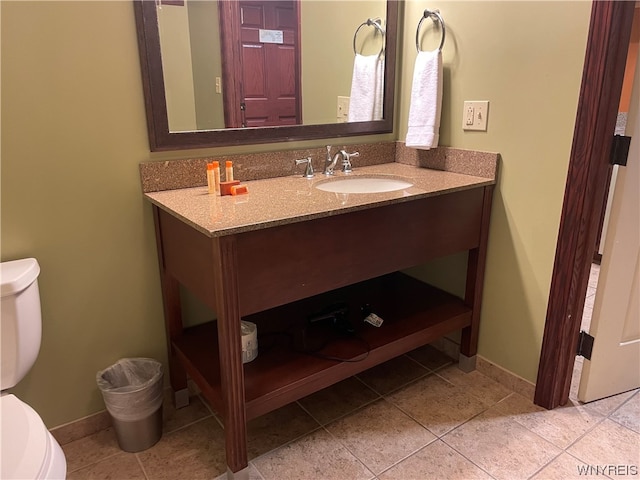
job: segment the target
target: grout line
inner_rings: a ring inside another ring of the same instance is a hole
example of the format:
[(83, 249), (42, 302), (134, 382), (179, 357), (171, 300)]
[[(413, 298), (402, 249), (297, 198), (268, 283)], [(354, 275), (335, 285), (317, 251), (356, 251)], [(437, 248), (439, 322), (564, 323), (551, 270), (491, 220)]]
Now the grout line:
[[(561, 450), (561, 452), (565, 452), (572, 446), (603, 421), (607, 418), (597, 412), (589, 411), (594, 417), (601, 417), (594, 420), (594, 424), (565, 447), (560, 446), (553, 442), (545, 438), (540, 434), (536, 432), (520, 421), (518, 419), (519, 414), (509, 414), (504, 412), (505, 415), (530, 432), (536, 435), (555, 447)], [(552, 411), (543, 409), (535, 412), (526, 412), (529, 413), (539, 413), (550, 412)], [(582, 406), (574, 406), (570, 407), (558, 407), (554, 410), (561, 408), (577, 408)], [(525, 398), (517, 392), (513, 392), (512, 395), (517, 395)], [(534, 403), (533, 407), (537, 407)], [(497, 403), (503, 402), (501, 401)]]
[[(67, 470), (67, 475), (71, 473), (77, 472), (86, 468), (91, 467), (106, 460), (116, 457), (124, 453), (128, 453), (121, 450), (119, 450), (113, 454), (105, 457), (100, 458), (99, 460), (93, 461), (89, 463), (84, 464), (72, 470)], [(67, 467), (68, 469), (68, 464)]]
[(479, 469), (484, 472), (493, 479), (497, 478), (489, 472), (484, 468), (479, 465), (474, 461), (461, 452), (453, 446), (446, 442), (446, 441), (443, 437), (452, 432), (455, 428), (437, 440), (443, 442), (446, 446), (454, 451), (459, 455), (475, 466)]
[[(499, 401), (488, 407), (487, 407), (482, 411), (475, 415), (438, 437), (437, 438), (478, 468), (485, 472), (494, 479), (495, 477), (486, 470), (446, 441), (445, 437), (469, 422), (492, 409), (512, 395), (520, 395), (516, 392), (512, 391), (511, 393)], [(560, 451), (556, 457), (545, 464), (541, 469), (545, 467), (558, 456), (562, 454), (564, 450), (561, 448), (550, 442), (520, 423), (514, 417), (513, 421), (518, 425), (533, 434), (537, 436), (554, 447), (559, 449)], [(513, 417), (513, 415), (508, 415), (500, 411), (498, 412), (509, 418)]]
[(139, 465), (141, 469), (146, 480), (150, 480), (150, 478), (145, 468), (144, 467), (143, 463), (138, 454), (139, 453), (136, 453), (134, 454)]
[(442, 365), (432, 370), (433, 373), (436, 374), (441, 371), (450, 366), (457, 365), (457, 362), (452, 360), (450, 362)]
[[(633, 389), (626, 392), (620, 392), (622, 393), (626, 393), (630, 391), (635, 390), (635, 393), (631, 394), (628, 399), (624, 400), (620, 405), (610, 412), (607, 416), (608, 419), (625, 405), (633, 399), (636, 395), (640, 395), (640, 388), (635, 388), (637, 389)], [(612, 419), (610, 420), (615, 421), (618, 423), (616, 420)]]
[[(407, 414), (407, 417), (414, 421), (428, 432), (434, 435), (434, 439), (405, 456), (376, 474), (354, 451), (352, 451), (347, 444), (333, 434), (326, 426), (330, 423), (334, 423), (335, 420), (330, 422), (322, 427), (332, 438), (344, 448), (368, 470), (374, 475), (374, 479), (384, 472), (413, 455), (432, 443), (438, 440), (437, 436), (423, 425)], [(344, 418), (349, 415), (354, 414), (365, 409), (368, 406), (376, 402), (383, 401), (391, 407), (406, 415), (402, 410), (383, 396), (382, 394), (380, 397), (361, 406), (352, 411), (348, 415), (344, 415), (339, 418)]]
[[(380, 398), (384, 396), (379, 392), (366, 383), (365, 381), (358, 376), (360, 374), (356, 374), (352, 376), (354, 378), (364, 386), (368, 389), (370, 390), (377, 395), (379, 399)], [(371, 403), (378, 399), (375, 399), (368, 403)]]
[[(196, 395), (203, 404), (204, 404), (205, 408), (209, 411), (211, 415), (222, 429), (224, 430), (224, 425), (222, 420), (209, 404), (202, 396), (201, 393)], [(204, 417), (207, 418), (209, 417)]]
[(420, 380), (425, 378), (435, 373), (431, 370), (427, 368), (420, 364), (420, 366), (424, 368), (425, 372), (417, 377), (410, 380), (400, 385), (385, 393), (378, 391), (373, 385), (369, 385), (365, 380), (360, 378), (357, 374), (355, 375), (362, 383), (373, 391), (381, 397), (395, 393), (400, 390), (406, 387), (415, 383)]
[(411, 356), (407, 354), (402, 355), (404, 356), (421, 367), (425, 369), (430, 372), (434, 372), (435, 370), (423, 364)]
[[(321, 427), (323, 426), (323, 423), (314, 416), (307, 408), (302, 405), (299, 400), (296, 400), (295, 403), (310, 417)], [(330, 420), (330, 422), (332, 421), (334, 420)]]
[(321, 425), (318, 426), (309, 431), (298, 436), (286, 442), (251, 459), (248, 463), (254, 462), (262, 458), (286, 447), (299, 440), (320, 430), (325, 428)]
[[(259, 469), (252, 459), (251, 461), (248, 461), (248, 466), (252, 467), (259, 476), (261, 478), (258, 480), (266, 480), (263, 474)], [(255, 480), (257, 479), (252, 479)]]
[(554, 462), (561, 456), (565, 453), (567, 453), (565, 451), (561, 449), (561, 451), (555, 456), (550, 460), (539, 468), (532, 474), (528, 477), (526, 478), (530, 479), (534, 478), (537, 475), (544, 469)]
[[(438, 437), (434, 435), (435, 438), (430, 441), (426, 444), (405, 456), (384, 469), (377, 475), (380, 475), (388, 471), (403, 462), (414, 456), (431, 445), (439, 441), (441, 441)], [(431, 432), (423, 426), (426, 430), (433, 434), (433, 432)]]
[(563, 450), (568, 453), (568, 450), (580, 441), (587, 435), (594, 431), (598, 425), (605, 421), (609, 417), (598, 413), (599, 412), (590, 412), (601, 417), (595, 421), (593, 425), (580, 435), (565, 448)]
[(379, 396), (371, 400), (370, 400), (359, 406), (354, 408), (343, 414), (331, 419), (324, 423), (319, 420), (310, 412), (298, 401), (295, 402), (314, 420), (322, 427), (340, 420), (345, 418), (378, 401), (383, 398), (381, 395), (374, 391), (377, 395)]
[[(457, 363), (456, 361), (447, 356), (449, 361), (445, 363), (434, 368), (428, 366), (423, 364), (417, 360), (408, 355), (404, 355), (425, 369), (430, 373), (436, 373), (448, 367)], [(444, 353), (436, 349), (439, 352), (446, 356)]]
[[(446, 441), (445, 437), (461, 427), (466, 424), (470, 422), (474, 419), (485, 413), (507, 398), (512, 395), (518, 395), (518, 393), (512, 391), (512, 393), (500, 401), (466, 420), (459, 425), (453, 428), (438, 438), (449, 447), (455, 451), (474, 465), (478, 468), (485, 472), (490, 476), (495, 479), (493, 475), (470, 458), (468, 457)], [(555, 445), (543, 438), (539, 435), (525, 427), (516, 421), (517, 424), (533, 434), (539, 437), (543, 440), (555, 447)], [(507, 417), (511, 417), (510, 415), (506, 415)], [(561, 450), (560, 455), (562, 452), (562, 448)]]
[(343, 448), (361, 464), (363, 465), (366, 470), (370, 472), (373, 476), (371, 478), (372, 480), (378, 477), (379, 474), (377, 474), (357, 456), (341, 439), (337, 437), (329, 430), (325, 426), (321, 427), (328, 433), (331, 438)]
[[(312, 429), (297, 436), (287, 441), (281, 445), (275, 447), (251, 459), (251, 463), (257, 459), (258, 459), (285, 447), (300, 439), (301, 439), (323, 428), (323, 426), (311, 415), (307, 412), (305, 408), (296, 401), (292, 403), (298, 404), (298, 405), (311, 419), (315, 421), (317, 425)], [(247, 434), (247, 442), (248, 440), (248, 432)]]

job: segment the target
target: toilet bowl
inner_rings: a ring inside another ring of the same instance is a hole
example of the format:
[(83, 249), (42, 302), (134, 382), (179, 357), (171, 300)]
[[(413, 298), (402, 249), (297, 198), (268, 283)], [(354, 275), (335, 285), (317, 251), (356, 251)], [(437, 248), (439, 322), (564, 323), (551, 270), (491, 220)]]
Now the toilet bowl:
[(28, 405), (10, 393), (0, 397), (0, 406), (2, 429), (2, 447), (0, 479), (64, 479), (66, 475), (66, 464), (63, 451), (46, 427), (37, 413)]
[(6, 390), (13, 387), (24, 377), (34, 364), (39, 351), (41, 339), (41, 317), (39, 293), (37, 280), (40, 270), (37, 261), (33, 258), (0, 263), (0, 301), (1, 341), (0, 414), (1, 436), (0, 479), (64, 479), (66, 475), (66, 462), (64, 453), (35, 410)]

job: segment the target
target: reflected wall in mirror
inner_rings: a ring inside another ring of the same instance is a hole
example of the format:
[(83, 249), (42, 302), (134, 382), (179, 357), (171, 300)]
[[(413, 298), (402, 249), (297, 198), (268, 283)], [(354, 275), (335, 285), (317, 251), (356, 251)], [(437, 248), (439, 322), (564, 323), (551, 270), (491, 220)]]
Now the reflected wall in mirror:
[[(198, 0), (165, 3), (147, 0), (134, 0), (151, 150), (162, 150), (298, 140), (391, 132), (393, 124), (396, 40), (398, 17), (398, 0), (385, 0), (328, 2), (321, 0), (285, 0), (279, 1), (236, 0), (232, 1)], [(354, 63), (354, 35), (363, 22), (377, 17), (386, 31), (384, 38), (374, 26), (364, 25), (355, 37), (355, 50), (364, 55), (377, 55), (384, 46), (383, 105), (382, 120), (342, 123), (338, 116), (338, 97), (349, 97)], [(260, 97), (268, 91), (268, 77), (273, 76), (270, 90), (277, 93), (274, 99)]]

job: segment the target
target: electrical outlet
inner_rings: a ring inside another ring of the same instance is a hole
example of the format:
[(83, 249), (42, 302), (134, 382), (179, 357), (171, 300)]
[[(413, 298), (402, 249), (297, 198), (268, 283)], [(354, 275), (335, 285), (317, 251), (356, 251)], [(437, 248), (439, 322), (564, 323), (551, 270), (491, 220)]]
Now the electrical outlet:
[(466, 106), (465, 109), (465, 126), (469, 126), (473, 125), (474, 119), (474, 107), (472, 106)]
[(463, 122), (462, 126), (463, 130), (483, 131), (487, 131), (488, 111), (489, 101), (465, 101), (463, 111)]
[(221, 92), (221, 77), (215, 77), (215, 92), (218, 94), (222, 93)]
[(347, 121), (350, 101), (350, 97), (342, 96), (337, 96), (337, 119), (339, 123), (343, 123)]

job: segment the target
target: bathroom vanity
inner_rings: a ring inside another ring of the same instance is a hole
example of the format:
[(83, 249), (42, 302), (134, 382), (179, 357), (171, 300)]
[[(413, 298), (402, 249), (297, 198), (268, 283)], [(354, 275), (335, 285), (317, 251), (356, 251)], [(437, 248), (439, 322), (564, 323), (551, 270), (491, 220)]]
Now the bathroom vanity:
[[(225, 428), (227, 466), (232, 473), (247, 467), (246, 421), (268, 412), (455, 331), (462, 330), (461, 357), (470, 361), (476, 354), (480, 308), (492, 193), (496, 176), (482, 177), (392, 163), (356, 169), (354, 175), (395, 176), (409, 181), (413, 186), (400, 191), (366, 194), (345, 194), (322, 191), (315, 186), (325, 178), (303, 179), (300, 175), (247, 182), (249, 195), (221, 197), (207, 195), (206, 186), (146, 193), (153, 205), (169, 353), (171, 386), (175, 392), (186, 392), (187, 374), (199, 387), (206, 398), (222, 416)], [(442, 256), (469, 251), (465, 299), (461, 299), (405, 275), (400, 271)], [(216, 312), (217, 320), (190, 328), (183, 328), (179, 288), (180, 284)], [(256, 323), (258, 330), (259, 355), (253, 362), (242, 364), (240, 319)], [(310, 322), (319, 313), (336, 304), (348, 310), (349, 333), (329, 321)], [(379, 328), (362, 320), (370, 310), (385, 320)]]

